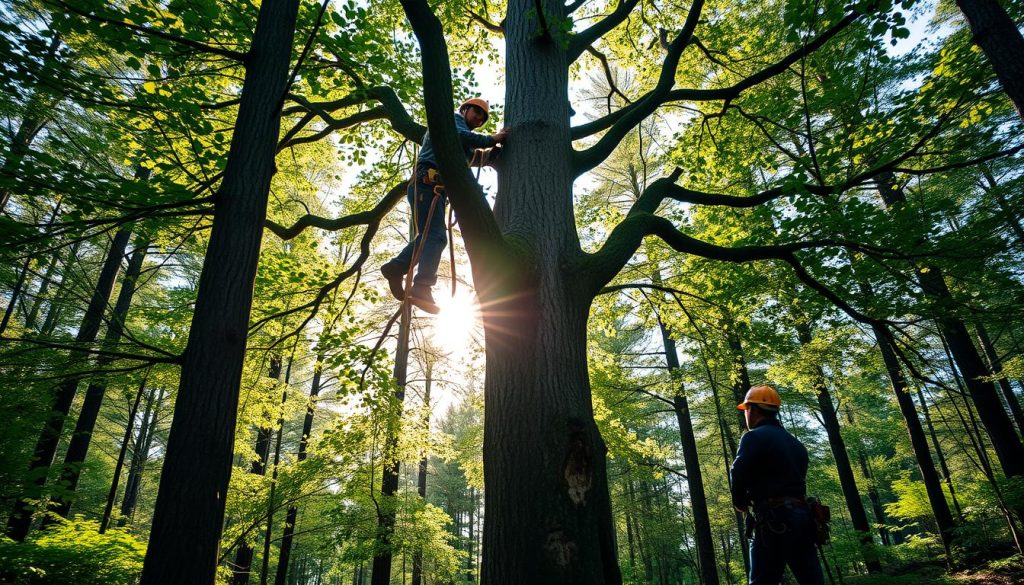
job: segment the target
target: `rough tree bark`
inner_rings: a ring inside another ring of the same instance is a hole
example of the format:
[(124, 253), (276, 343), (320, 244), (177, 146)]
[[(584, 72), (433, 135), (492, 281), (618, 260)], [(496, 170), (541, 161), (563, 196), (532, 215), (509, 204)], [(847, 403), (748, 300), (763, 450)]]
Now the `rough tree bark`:
[(1019, 115), (1024, 119), (1024, 38), (1017, 26), (997, 0), (957, 0), (957, 4), (966, 18), (972, 31), (972, 41), (983, 50), (993, 67), (1003, 89), (1014, 105)]
[(212, 230), (202, 270), (188, 342), (182, 358), (182, 372), (142, 577), (142, 585), (214, 582), (228, 485), (230, 479), (240, 380), (245, 353), (253, 289), (280, 126), (280, 108), (285, 94), (299, 0), (265, 0), (261, 5), (252, 44), (246, 59), (246, 71), (238, 114), (222, 182), (216, 195)]

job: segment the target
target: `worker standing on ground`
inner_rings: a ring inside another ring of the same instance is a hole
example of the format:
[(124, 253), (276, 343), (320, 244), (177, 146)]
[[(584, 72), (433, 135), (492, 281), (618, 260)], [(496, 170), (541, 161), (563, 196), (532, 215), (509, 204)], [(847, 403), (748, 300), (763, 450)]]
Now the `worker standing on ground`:
[[(416, 218), (417, 236), (393, 259), (383, 265), (380, 270), (388, 282), (391, 293), (399, 300), (405, 299), (404, 279), (418, 251), (419, 256), (416, 274), (408, 294), (411, 303), (430, 313), (437, 313), (439, 309), (434, 301), (431, 290), (437, 280), (437, 271), (441, 256), (447, 244), (445, 224), (445, 194), (437, 173), (437, 163), (429, 132), (424, 137), (413, 176), (408, 188), (407, 196)], [(490, 148), (504, 142), (507, 136), (506, 128), (493, 135), (482, 134), (471, 131), (485, 124), (489, 116), (489, 104), (481, 98), (471, 98), (462, 103), (454, 117), (456, 127), (467, 161), (473, 159), (474, 150)], [(431, 215), (432, 202), (435, 194), (440, 195)], [(429, 216), (430, 225), (426, 225)], [(486, 157), (479, 157), (482, 162)]]
[(746, 514), (753, 513), (753, 538), (750, 548), (750, 585), (779, 585), (787, 564), (800, 585), (823, 585), (823, 575), (815, 553), (815, 525), (806, 501), (806, 475), (808, 464), (807, 450), (801, 442), (783, 428), (778, 420), (781, 398), (775, 389), (768, 385), (758, 385), (750, 388), (738, 409), (743, 411), (748, 431), (742, 438), (731, 470), (733, 503), (737, 510)]

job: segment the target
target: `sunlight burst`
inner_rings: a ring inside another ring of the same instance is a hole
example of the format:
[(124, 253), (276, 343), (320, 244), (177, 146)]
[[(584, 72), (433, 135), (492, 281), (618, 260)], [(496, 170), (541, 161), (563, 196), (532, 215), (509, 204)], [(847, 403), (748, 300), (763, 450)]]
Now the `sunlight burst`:
[(471, 340), (479, 334), (480, 320), (480, 308), (475, 295), (464, 287), (457, 289), (454, 297), (442, 293), (435, 296), (437, 303), (441, 310), (437, 317), (432, 319), (431, 334), (434, 343), (443, 351), (462, 353), (469, 348)]

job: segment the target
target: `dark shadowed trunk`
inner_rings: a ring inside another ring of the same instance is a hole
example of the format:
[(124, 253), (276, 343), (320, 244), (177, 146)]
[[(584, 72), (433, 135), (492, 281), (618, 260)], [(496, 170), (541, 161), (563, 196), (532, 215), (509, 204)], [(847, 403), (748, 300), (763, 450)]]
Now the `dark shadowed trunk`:
[[(820, 367), (816, 367), (817, 371), (815, 387), (821, 420), (829, 441), (830, 448), (834, 458), (838, 475), (852, 526), (857, 533), (860, 541), (862, 557), (869, 572), (879, 572), (881, 568), (873, 542), (866, 512), (856, 482), (852, 467), (840, 427), (836, 408)], [(803, 325), (797, 327), (800, 342), (805, 345), (811, 342), (811, 333), (809, 328)]]
[(1002, 361), (991, 340), (986, 329), (983, 324), (977, 323), (976, 328), (978, 339), (987, 363), (991, 372), (998, 377), (997, 382), (1005, 402), (1019, 433), (1024, 433), (1024, 411), (1021, 407), (1020, 403), (1003, 371)]
[[(680, 440), (683, 453), (692, 512), (693, 516), (699, 573), (702, 585), (714, 585), (718, 583), (717, 564), (706, 498), (695, 437), (685, 390), (680, 382), (679, 392), (671, 399), (679, 428)], [(677, 372), (680, 366), (676, 344), (667, 327), (659, 320), (659, 326), (663, 342), (666, 364), (670, 372)]]
[[(70, 442), (67, 449), (59, 480), (64, 490), (65, 495), (58, 499), (53, 511), (60, 516), (67, 517), (72, 503), (72, 495), (76, 490), (95, 426), (107, 387), (106, 381), (101, 378), (89, 384)], [(141, 272), (148, 242), (139, 240), (136, 244), (126, 269), (117, 300), (113, 309), (103, 342), (105, 350), (115, 351), (122, 336), (124, 324), (136, 289), (136, 282)], [(113, 355), (102, 355), (96, 361), (96, 368), (102, 377), (104, 369), (114, 361)]]
[[(148, 378), (148, 373), (140, 383), (129, 411), (125, 431), (116, 462), (109, 491), (100, 523), (99, 533), (103, 534), (109, 525), (119, 486), (120, 478), (128, 450), (131, 443), (139, 405), (145, 392), (145, 385)], [(147, 412), (151, 407), (151, 394), (147, 400)]]
[(407, 378), (411, 312), (411, 305), (403, 301), (394, 371), (396, 388), (392, 403), (393, 411), (386, 413), (386, 426), (384, 444), (381, 454), (383, 468), (380, 491), (381, 499), (377, 509), (378, 522), (376, 540), (376, 549), (372, 567), (371, 585), (389, 585), (390, 581), (393, 553), (391, 543), (396, 517), (394, 495), (398, 489), (400, 465), (397, 454), (400, 418)]
[(200, 279), (188, 342), (182, 358), (182, 371), (141, 582), (146, 585), (214, 582), (218, 560), (218, 547), (224, 521), (225, 498), (231, 473), (240, 380), (245, 353), (253, 289), (280, 126), (280, 107), (285, 94), (299, 0), (265, 0), (261, 5), (251, 48), (247, 54), (245, 78), (224, 177), (216, 195), (213, 225)]
[[(320, 364), (323, 359), (323, 355), (317, 355), (308, 402), (297, 454), (297, 461), (301, 463), (307, 458), (307, 449), (314, 419), (314, 412), (321, 385), (322, 371)], [(279, 558), (275, 580), (275, 585), (284, 585), (287, 576), (298, 510), (297, 506), (291, 505), (288, 509), (282, 535)]]
[(132, 452), (132, 457), (126, 482), (125, 491), (120, 508), (120, 515), (117, 524), (120, 528), (127, 525), (133, 517), (137, 502), (141, 482), (149, 456), (164, 395), (163, 389), (148, 392), (146, 400), (146, 406)]
[(960, 7), (970, 26), (972, 34), (972, 41), (983, 50), (994, 69), (1002, 87), (1013, 103), (1019, 115), (1024, 119), (1024, 38), (1017, 26), (997, 0), (957, 0), (956, 4)]
[[(922, 291), (935, 305), (935, 321), (948, 346), (954, 362), (962, 377), (981, 420), (990, 438), (1004, 473), (1010, 477), (1024, 475), (1024, 447), (999, 397), (994, 384), (989, 379), (991, 374), (972, 342), (966, 324), (955, 314), (956, 304), (945, 282), (942, 270), (936, 266), (925, 266), (915, 270), (915, 275)], [(890, 175), (880, 177), (879, 191), (885, 204), (890, 207), (902, 205), (906, 200), (905, 195)]]
[[(73, 376), (57, 386), (51, 408), (36, 443), (28, 475), (29, 482), (22, 497), (18, 499), (7, 524), (7, 535), (17, 541), (23, 540), (27, 534), (32, 520), (32, 507), (27, 500), (39, 498), (46, 480), (48, 471), (53, 462), (65, 421), (71, 409), (81, 376), (75, 374), (76, 370), (83, 368), (86, 362), (79, 356), (75, 356), (69, 369)], [(76, 336), (76, 342), (84, 345), (94, 342), (102, 324), (102, 316), (110, 297), (131, 232), (131, 227), (124, 227), (115, 234)]]

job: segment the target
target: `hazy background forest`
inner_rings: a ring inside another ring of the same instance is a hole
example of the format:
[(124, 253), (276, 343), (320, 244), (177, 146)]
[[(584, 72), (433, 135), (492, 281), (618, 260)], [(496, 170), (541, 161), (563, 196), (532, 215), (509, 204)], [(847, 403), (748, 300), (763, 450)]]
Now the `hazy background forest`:
[[(594, 253), (667, 178), (681, 187), (657, 208), (680, 232), (646, 239), (590, 305), (586, 352), (594, 419), (607, 446), (607, 479), (621, 580), (630, 584), (745, 583), (745, 539), (729, 498), (728, 470), (744, 427), (734, 407), (750, 384), (771, 382), (783, 395), (782, 421), (810, 450), (809, 490), (833, 507), (832, 542), (821, 551), (831, 583), (1011, 583), (1024, 577), (1024, 409), (1024, 172), (1021, 113), (1010, 86), (1023, 80), (1024, 45), (1015, 26), (986, 32), (1018, 67), (1008, 86), (956, 3), (940, 1), (709, 0), (691, 29), (692, 4), (670, 0), (573, 0), (543, 24), (549, 42), (567, 52), (574, 145), (601, 150), (621, 115), (660, 99), (576, 180), (572, 201), (581, 248)], [(189, 476), (162, 476), (189, 336), (220, 317), (193, 318), (213, 226), (222, 220), (229, 155), (261, 129), (235, 120), (263, 53), (250, 52), (259, 11), (288, 2), (191, 0), (3, 0), (0, 6), (0, 160), (0, 521), (0, 580), (13, 583), (136, 584), (141, 575), (159, 490), (185, 490)], [(213, 425), (234, 445), (223, 522), (216, 522), (217, 584), (480, 584), (488, 513), (484, 450), (485, 332), (459, 225), (442, 261), (438, 317), (412, 312), (405, 384), (395, 382), (400, 313), (377, 269), (408, 242), (410, 218), (404, 187), (426, 126), (420, 46), (405, 15), (414, 2), (299, 1), (284, 84), (264, 100), (282, 121), (270, 144), (269, 191), (266, 215), (245, 221), (263, 230), (247, 331), (229, 333), (245, 347), (236, 410)], [(431, 3), (448, 43), (455, 100), (481, 94), (493, 104), (487, 133), (504, 125), (506, 2), (444, 0)], [(692, 33), (666, 87), (657, 79), (679, 29)], [(196, 474), (223, 474), (200, 448), (189, 455)], [(497, 172), (486, 168), (480, 177), (490, 203), (497, 196)], [(247, 294), (244, 280), (219, 290), (228, 303)], [(1024, 23), (1024, 4), (1003, 2), (1012, 22)], [(772, 245), (786, 245), (785, 255), (757, 254)], [(512, 126), (509, 148), (529, 130)]]

